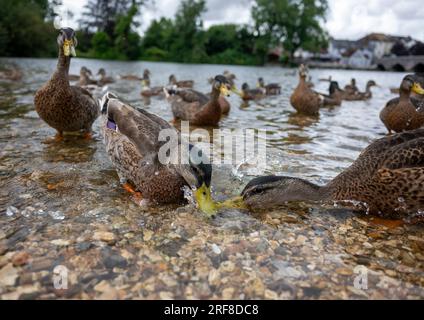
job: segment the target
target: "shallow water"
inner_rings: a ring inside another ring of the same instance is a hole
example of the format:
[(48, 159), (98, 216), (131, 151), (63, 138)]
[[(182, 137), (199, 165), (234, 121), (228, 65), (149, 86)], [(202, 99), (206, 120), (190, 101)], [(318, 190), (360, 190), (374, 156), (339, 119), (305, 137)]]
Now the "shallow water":
[[(94, 141), (86, 141), (70, 136), (62, 143), (44, 144), (55, 132), (39, 119), (33, 105), (33, 94), (49, 77), (56, 65), (56, 59), (13, 59), (23, 69), (25, 76), (22, 82), (0, 82), (0, 269), (0, 298), (49, 298), (53, 297), (94, 298), (334, 298), (423, 298), (424, 245), (422, 224), (400, 224), (384, 221), (345, 209), (300, 205), (254, 217), (245, 212), (234, 210), (224, 212), (213, 221), (206, 220), (192, 205), (179, 208), (173, 207), (147, 208), (136, 205), (119, 185), (119, 180), (105, 152), (97, 120), (94, 126)], [(282, 83), (282, 95), (246, 105), (236, 96), (230, 97), (231, 111), (221, 122), (220, 128), (267, 129), (267, 166), (265, 172), (302, 177), (321, 184), (326, 183), (354, 161), (362, 149), (375, 139), (384, 136), (386, 131), (378, 116), (386, 101), (393, 97), (388, 88), (398, 86), (404, 75), (400, 73), (326, 70), (311, 70), (316, 91), (326, 92), (328, 83), (317, 81), (330, 75), (343, 86), (354, 76), (361, 91), (370, 78), (381, 86), (373, 89), (373, 99), (366, 102), (346, 102), (340, 107), (322, 110), (319, 119), (297, 116), (289, 103), (289, 97), (297, 83), (295, 70), (273, 67), (249, 67), (132, 62), (116, 62), (73, 59), (70, 72), (76, 75), (83, 64), (95, 72), (101, 67), (114, 76), (150, 69), (152, 86), (166, 84), (169, 73), (174, 73), (178, 79), (193, 79), (197, 90), (209, 92), (208, 78), (227, 69), (236, 74), (239, 87), (244, 81), (253, 86), (260, 75), (267, 81)], [(237, 195), (249, 179), (261, 172), (254, 166), (234, 162), (231, 166), (214, 166), (213, 182), (215, 198), (222, 199)], [(119, 80), (108, 88), (134, 107), (144, 108), (169, 120), (173, 118), (167, 101), (155, 98), (146, 106), (140, 97), (140, 82)], [(70, 271), (70, 290), (60, 291), (52, 289), (51, 272), (56, 265), (65, 265)], [(368, 273), (368, 288), (360, 290), (353, 285), (362, 264)], [(10, 263), (17, 273), (14, 283), (1, 282)], [(23, 265), (13, 264), (13, 257), (20, 252), (27, 252), (30, 258)], [(12, 59), (0, 59), (1, 64)]]

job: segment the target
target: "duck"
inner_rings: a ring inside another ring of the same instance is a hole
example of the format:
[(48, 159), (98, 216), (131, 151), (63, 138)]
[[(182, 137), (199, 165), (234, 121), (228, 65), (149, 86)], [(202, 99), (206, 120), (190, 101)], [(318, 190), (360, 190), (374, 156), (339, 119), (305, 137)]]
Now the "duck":
[(99, 86), (103, 86), (107, 84), (113, 83), (116, 81), (113, 78), (106, 75), (106, 72), (104, 68), (100, 68), (97, 74), (98, 75), (100, 76), (100, 80), (99, 78), (98, 83)]
[(344, 95), (344, 91), (340, 89), (339, 85), (337, 81), (331, 81), (330, 83), (329, 90), (329, 94), (327, 95), (323, 95), (324, 99), (323, 105), (328, 107), (335, 106), (341, 106), (343, 99)]
[(19, 81), (22, 79), (23, 75), (23, 73), (20, 67), (17, 65), (13, 63), (10, 65), (5, 67), (0, 70), (0, 79), (5, 80), (15, 81)]
[(258, 77), (258, 83), (257, 87), (263, 90), (264, 90), (266, 95), (277, 95), (281, 94), (281, 87), (279, 84), (275, 83), (273, 83), (265, 84), (264, 80), (261, 76), (259, 79)]
[(151, 82), (150, 81), (150, 72), (148, 69), (144, 69), (143, 77), (141, 82), (142, 88), (141, 95), (146, 98), (150, 97), (163, 95), (163, 86), (160, 86), (150, 87)]
[(321, 186), (300, 178), (274, 175), (258, 177), (250, 181), (241, 192), (241, 196), (246, 207), (253, 211), (262, 210), (267, 210), (284, 205), (288, 202), (331, 202), (341, 203), (350, 202), (363, 204), (368, 213), (373, 214), (399, 217), (424, 210), (424, 128), (415, 130), (384, 137), (373, 142), (364, 150), (353, 164), (325, 185)]
[(74, 29), (69, 28), (60, 28), (57, 40), (59, 48), (59, 56), (56, 70), (51, 77), (35, 94), (34, 99), (35, 109), (41, 119), (57, 131), (56, 140), (62, 140), (64, 132), (84, 132), (85, 138), (90, 138), (92, 125), (99, 115), (100, 111), (98, 103), (88, 91), (83, 88), (69, 85), (68, 74), (72, 56), (76, 56), (75, 51), (77, 40)]
[(99, 82), (95, 80), (90, 78), (90, 77), (92, 74), (90, 70), (84, 67), (83, 66), (80, 70), (80, 74), (78, 84), (81, 87), (83, 87), (91, 85), (97, 85), (98, 83)]
[(351, 93), (347, 91), (345, 91), (344, 98), (344, 100), (349, 101), (364, 101), (368, 100), (372, 98), (372, 93), (371, 89), (373, 86), (377, 86), (377, 83), (373, 80), (369, 80), (366, 85), (366, 87), (365, 92), (356, 91), (355, 93)]
[[(203, 105), (207, 103), (210, 99), (211, 97), (211, 93), (205, 94), (190, 88), (174, 88), (176, 94), (183, 98), (184, 101), (189, 102), (194, 102), (198, 101), (199, 103)], [(225, 115), (229, 113), (231, 108), (231, 106), (229, 102), (226, 98), (221, 95), (220, 95), (218, 99), (218, 102), (220, 106), (223, 115)], [(237, 88), (232, 87), (231, 91), (233, 91), (237, 92)]]
[(229, 96), (231, 88), (227, 79), (222, 75), (217, 75), (212, 85), (211, 96), (207, 99), (198, 99), (193, 102), (193, 94), (188, 99), (186, 94), (180, 94), (188, 91), (168, 90), (164, 90), (168, 100), (170, 103), (174, 117), (174, 121), (181, 120), (189, 121), (191, 124), (199, 126), (217, 126), (221, 118), (222, 112), (219, 100), (219, 95)]
[(315, 116), (319, 114), (319, 110), (324, 104), (324, 97), (311, 89), (307, 84), (307, 74), (306, 67), (302, 64), (299, 68), (299, 81), (298, 85), (291, 96), (290, 101), (291, 105), (296, 109), (298, 113), (306, 115)]
[(177, 81), (177, 80), (174, 74), (173, 74), (169, 76), (169, 85), (175, 85), (179, 88), (193, 88), (194, 84), (194, 81), (192, 80), (183, 80)]
[(150, 75), (150, 71), (147, 69), (145, 69), (143, 75), (143, 77), (140, 77), (136, 75), (131, 74), (121, 75), (120, 74), (120, 79), (124, 80), (135, 81), (142, 81), (144, 78), (144, 74), (145, 76), (147, 71), (149, 76)]
[(240, 97), (245, 101), (254, 100), (259, 100), (265, 97), (265, 90), (264, 90), (260, 88), (251, 89), (247, 83), (243, 83), (241, 89), (239, 93)]
[(84, 70), (88, 72), (91, 76), (92, 74), (91, 70), (84, 66), (82, 66), (80, 70), (80, 71), (79, 75), (74, 74), (70, 74), (68, 75), (69, 81), (79, 81), (80, 79), (81, 72)]
[(424, 101), (411, 96), (411, 92), (420, 95), (424, 95), (424, 91), (416, 75), (409, 75), (405, 76), (400, 85), (400, 96), (389, 101), (380, 113), (380, 118), (386, 127), (390, 135), (393, 131), (398, 132), (417, 129), (424, 125)]
[(349, 95), (355, 95), (359, 90), (356, 84), (356, 79), (354, 78), (352, 78), (350, 84), (346, 85), (344, 89), (345, 93)]
[[(100, 101), (102, 112), (102, 130), (106, 151), (119, 176), (120, 181), (125, 189), (134, 195), (137, 200), (144, 200), (150, 205), (182, 204), (186, 203), (185, 192), (186, 186), (193, 191), (194, 197), (201, 210), (209, 216), (213, 216), (216, 210), (211, 194), (211, 188), (212, 166), (201, 151), (181, 138), (177, 130), (162, 118), (142, 109), (136, 109), (123, 102), (113, 93), (107, 92)], [(165, 130), (170, 135), (175, 135), (176, 145), (170, 145), (169, 154), (172, 159), (162, 159), (162, 150), (167, 142), (160, 141), (159, 137)], [(187, 152), (182, 154), (183, 147)]]

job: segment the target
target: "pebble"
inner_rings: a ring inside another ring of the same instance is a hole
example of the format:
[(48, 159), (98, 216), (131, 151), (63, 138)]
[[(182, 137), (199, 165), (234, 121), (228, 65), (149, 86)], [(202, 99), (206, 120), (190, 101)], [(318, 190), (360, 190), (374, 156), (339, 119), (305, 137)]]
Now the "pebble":
[(53, 212), (49, 212), (49, 214), (54, 220), (58, 220), (60, 221), (65, 219), (65, 214), (61, 211), (51, 211)]
[(13, 256), (11, 260), (13, 265), (16, 266), (20, 266), (24, 265), (28, 263), (30, 257), (28, 253), (24, 251), (19, 251), (21, 252), (18, 252)]
[(70, 241), (69, 240), (59, 239), (55, 239), (57, 240), (53, 240), (50, 242), (54, 245), (59, 246), (68, 246), (70, 245)]
[(274, 291), (267, 289), (266, 288), (264, 295), (265, 299), (272, 300), (277, 300), (279, 298), (278, 294)]
[(212, 251), (217, 255), (221, 254), (222, 251), (221, 250), (218, 245), (216, 245), (215, 243), (211, 245)]
[(153, 231), (146, 229), (143, 232), (143, 240), (146, 241), (150, 241), (153, 235)]
[(1, 269), (0, 270), (0, 285), (3, 286), (14, 286), (18, 277), (18, 272), (16, 268), (14, 267), (12, 263), (9, 263)]
[(102, 241), (107, 243), (112, 244), (116, 241), (116, 238), (114, 234), (115, 233), (103, 231), (96, 231), (93, 236), (93, 240), (98, 241)]
[(224, 300), (228, 300), (233, 299), (234, 291), (235, 291), (234, 288), (230, 287), (226, 288), (222, 291), (222, 297)]
[(19, 211), (16, 207), (12, 206), (9, 206), (6, 210), (6, 215), (9, 217), (11, 217), (19, 213)]
[(174, 296), (172, 292), (165, 291), (161, 291), (159, 294), (160, 299), (163, 300), (173, 300), (174, 298)]

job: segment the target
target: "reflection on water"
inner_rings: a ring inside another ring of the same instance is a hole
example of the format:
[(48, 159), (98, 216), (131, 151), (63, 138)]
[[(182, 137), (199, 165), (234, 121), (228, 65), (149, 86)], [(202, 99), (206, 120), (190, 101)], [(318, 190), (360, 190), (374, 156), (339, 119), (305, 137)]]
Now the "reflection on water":
[[(56, 66), (55, 59), (16, 59), (26, 74), (21, 83), (0, 83), (0, 224), (5, 234), (24, 225), (33, 231), (42, 226), (46, 231), (31, 234), (35, 242), (49, 243), (51, 239), (62, 238), (72, 242), (106, 228), (112, 228), (116, 238), (121, 236), (120, 249), (157, 250), (160, 254), (172, 256), (177, 249), (181, 258), (181, 270), (175, 267), (170, 276), (184, 277), (182, 272), (193, 272), (184, 269), (184, 248), (201, 252), (205, 241), (212, 241), (219, 247), (250, 252), (249, 269), (273, 292), (283, 298), (287, 288), (275, 285), (286, 279), (291, 291), (287, 297), (341, 298), (354, 297), (423, 297), (423, 281), (422, 228), (418, 225), (391, 225), (341, 208), (323, 208), (300, 204), (254, 217), (243, 211), (229, 210), (213, 221), (207, 221), (191, 205), (181, 208), (174, 207), (149, 208), (137, 206), (120, 187), (119, 180), (104, 150), (98, 120), (94, 126), (94, 140), (88, 142), (71, 136), (61, 143), (43, 143), (56, 133), (39, 119), (33, 107), (33, 94), (48, 78)], [(264, 172), (302, 177), (321, 184), (327, 182), (348, 166), (371, 141), (385, 135), (385, 129), (378, 116), (386, 101), (392, 97), (389, 88), (398, 86), (404, 74), (355, 71), (311, 70), (316, 91), (326, 92), (328, 83), (316, 81), (331, 76), (344, 86), (354, 76), (360, 88), (364, 88), (367, 81), (373, 78), (381, 87), (373, 89), (374, 99), (364, 102), (345, 102), (341, 108), (323, 109), (318, 118), (298, 116), (290, 106), (289, 97), (297, 82), (296, 71), (274, 67), (252, 67), (104, 61), (73, 59), (70, 72), (76, 75), (83, 64), (94, 71), (104, 66), (108, 74), (118, 78), (119, 74), (141, 73), (144, 68), (150, 68), (152, 86), (166, 84), (170, 72), (182, 79), (193, 79), (197, 90), (206, 92), (211, 89), (207, 79), (227, 69), (237, 75), (238, 85), (245, 81), (253, 86), (261, 75), (267, 82), (282, 83), (282, 95), (270, 97), (261, 101), (244, 103), (235, 95), (229, 98), (232, 107), (229, 115), (223, 118), (219, 128), (267, 129), (267, 168)], [(216, 198), (221, 200), (237, 195), (248, 180), (259, 173), (254, 166), (242, 163), (214, 167), (213, 187)], [(170, 121), (173, 113), (165, 99), (152, 98), (143, 101), (140, 82), (119, 80), (108, 88), (136, 108), (143, 108)], [(351, 288), (353, 270), (357, 264), (366, 264), (373, 272), (390, 278), (387, 286), (377, 286), (379, 277), (364, 295)], [(216, 292), (194, 288), (193, 295), (199, 297), (223, 297), (224, 286), (215, 285)], [(169, 289), (175, 297), (188, 297), (184, 287)], [(18, 242), (8, 241), (11, 250), (19, 250)], [(244, 297), (265, 297), (261, 294), (243, 292)], [(158, 288), (142, 296), (155, 298)], [(146, 230), (154, 231), (154, 236), (146, 236)], [(19, 241), (32, 241), (28, 235)], [(237, 257), (236, 251), (226, 257)], [(242, 271), (240, 283), (246, 280)], [(61, 223), (67, 224), (62, 234)], [(261, 258), (258, 252), (269, 253)], [(35, 257), (39, 249), (32, 248)], [(221, 263), (211, 259), (213, 265)]]

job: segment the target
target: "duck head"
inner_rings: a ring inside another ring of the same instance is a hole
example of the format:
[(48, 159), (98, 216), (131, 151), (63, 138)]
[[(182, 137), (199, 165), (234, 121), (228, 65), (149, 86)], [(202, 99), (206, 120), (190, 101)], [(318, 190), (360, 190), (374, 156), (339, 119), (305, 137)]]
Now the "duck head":
[(299, 70), (298, 70), (300, 78), (301, 78), (306, 80), (307, 76), (307, 69), (305, 65), (303, 64), (302, 64), (299, 66)]
[(264, 80), (261, 76), (259, 79), (258, 77), (257, 87), (260, 88), (264, 88), (265, 86)]
[(212, 167), (210, 162), (201, 150), (190, 144), (189, 147), (189, 164), (178, 166), (177, 170), (194, 192), (195, 199), (200, 209), (210, 217), (214, 216), (218, 208), (212, 198), (210, 187), (211, 187)]
[(106, 75), (106, 72), (104, 68), (100, 68), (98, 71), (97, 75), (99, 75), (103, 77)]
[(424, 95), (424, 90), (420, 83), (419, 78), (415, 75), (407, 75), (403, 80), (400, 87), (400, 91), (403, 92), (412, 92), (420, 95)]
[(60, 29), (59, 30), (59, 34), (57, 38), (58, 47), (62, 49), (65, 56), (76, 56), (75, 48), (76, 48), (78, 43), (77, 40), (76, 35), (74, 30), (70, 28), (62, 28)]
[(230, 96), (230, 92), (232, 89), (232, 87), (230, 83), (226, 77), (222, 75), (218, 75), (214, 78), (213, 85), (213, 90), (215, 90), (219, 91), (222, 96)]

